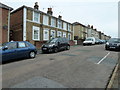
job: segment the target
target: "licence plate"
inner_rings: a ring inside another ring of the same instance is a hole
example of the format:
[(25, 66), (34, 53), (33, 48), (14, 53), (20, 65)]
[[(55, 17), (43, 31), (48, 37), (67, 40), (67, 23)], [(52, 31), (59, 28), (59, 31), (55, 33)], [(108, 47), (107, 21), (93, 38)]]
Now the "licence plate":
[(109, 48), (115, 49), (115, 47), (111, 47)]
[(47, 50), (47, 48), (43, 48), (43, 50)]

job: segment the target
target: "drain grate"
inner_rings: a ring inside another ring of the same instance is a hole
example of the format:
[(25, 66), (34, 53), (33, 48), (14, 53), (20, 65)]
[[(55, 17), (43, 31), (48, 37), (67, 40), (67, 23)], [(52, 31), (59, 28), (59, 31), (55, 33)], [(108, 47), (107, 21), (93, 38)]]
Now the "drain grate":
[(55, 60), (55, 58), (49, 58), (49, 60)]

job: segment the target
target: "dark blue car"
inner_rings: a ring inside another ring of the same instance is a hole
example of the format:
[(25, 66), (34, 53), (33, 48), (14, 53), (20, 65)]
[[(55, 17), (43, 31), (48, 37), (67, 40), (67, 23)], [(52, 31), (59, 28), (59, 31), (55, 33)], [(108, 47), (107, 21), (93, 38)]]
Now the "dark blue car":
[(26, 41), (11, 41), (13, 42), (8, 42), (3, 44), (0, 50), (0, 57), (2, 57), (2, 59), (0, 61), (1, 62), (7, 61), (15, 59), (24, 58), (35, 58), (37, 51), (35, 46), (30, 43)]

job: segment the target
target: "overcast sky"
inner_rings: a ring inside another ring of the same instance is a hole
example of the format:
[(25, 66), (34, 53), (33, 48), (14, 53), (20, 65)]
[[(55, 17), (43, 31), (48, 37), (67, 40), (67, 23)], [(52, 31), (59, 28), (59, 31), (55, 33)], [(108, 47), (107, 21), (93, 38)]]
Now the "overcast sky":
[(29, 6), (30, 7), (34, 7), (34, 3), (37, 2), (38, 2), (39, 6), (39, 10), (46, 12), (48, 7), (52, 7), (53, 9), (53, 16), (59, 17), (57, 16), (60, 15), (61, 15), (63, 20), (67, 21), (71, 23), (75, 22), (79, 22), (85, 25), (91, 24), (89, 25), (91, 25), (99, 31), (103, 32), (107, 35), (109, 35), (113, 37), (118, 37), (118, 1), (120, 0), (9, 0), (9, 3), (8, 0), (0, 0), (0, 2), (4, 3), (5, 4), (14, 8), (14, 10), (22, 6), (23, 5)]

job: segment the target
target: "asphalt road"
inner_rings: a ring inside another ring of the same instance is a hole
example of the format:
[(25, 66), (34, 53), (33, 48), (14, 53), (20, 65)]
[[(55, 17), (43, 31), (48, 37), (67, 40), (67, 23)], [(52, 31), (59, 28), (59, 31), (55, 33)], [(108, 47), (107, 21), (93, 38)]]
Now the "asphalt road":
[(95, 45), (93, 46), (72, 46), (70, 50), (60, 52), (56, 53), (48, 54), (41, 54), (37, 55), (35, 59), (26, 59), (14, 62), (9, 63), (2, 65), (2, 84), (3, 88), (105, 88), (108, 82), (110, 76), (115, 66), (118, 61), (118, 52), (104, 50), (104, 45)]

